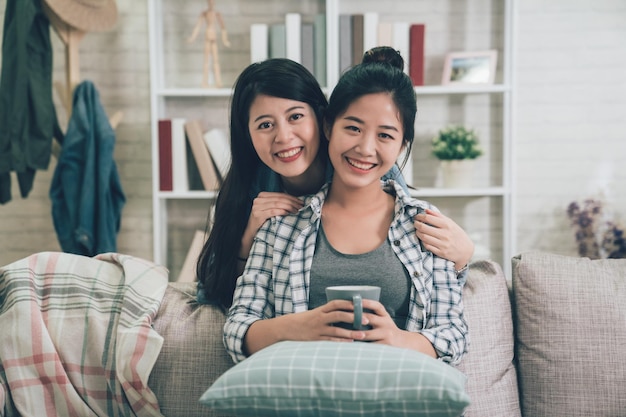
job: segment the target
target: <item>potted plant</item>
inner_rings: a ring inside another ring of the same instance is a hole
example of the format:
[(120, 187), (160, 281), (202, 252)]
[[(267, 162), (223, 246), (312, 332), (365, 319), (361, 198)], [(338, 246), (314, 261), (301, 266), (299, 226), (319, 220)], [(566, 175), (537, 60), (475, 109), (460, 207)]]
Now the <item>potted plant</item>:
[(473, 161), (483, 154), (477, 135), (473, 129), (468, 129), (463, 126), (451, 125), (439, 131), (437, 135), (432, 139), (432, 155), (441, 161), (443, 187), (466, 187), (471, 185)]

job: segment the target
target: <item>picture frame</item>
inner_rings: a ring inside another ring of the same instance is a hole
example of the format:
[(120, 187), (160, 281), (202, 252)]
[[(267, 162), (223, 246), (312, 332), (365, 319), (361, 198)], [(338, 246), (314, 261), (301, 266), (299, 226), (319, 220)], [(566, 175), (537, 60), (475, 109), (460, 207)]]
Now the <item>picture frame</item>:
[(494, 84), (497, 62), (497, 50), (484, 50), (486, 51), (464, 52), (451, 52), (446, 55), (442, 77), (442, 85), (457, 84)]

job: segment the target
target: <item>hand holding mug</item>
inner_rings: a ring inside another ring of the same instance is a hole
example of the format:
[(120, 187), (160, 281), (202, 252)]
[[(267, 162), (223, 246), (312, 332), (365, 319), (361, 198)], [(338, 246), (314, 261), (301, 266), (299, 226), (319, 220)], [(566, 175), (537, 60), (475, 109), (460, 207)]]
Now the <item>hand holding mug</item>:
[(368, 330), (370, 326), (362, 326), (363, 309), (362, 302), (363, 299), (371, 299), (377, 301), (379, 300), (381, 288), (376, 286), (351, 285), (353, 286), (335, 286), (327, 287), (326, 290), (327, 301), (338, 300), (347, 300), (353, 302), (354, 310), (354, 319), (352, 324), (344, 323), (338, 323), (335, 325), (351, 330)]

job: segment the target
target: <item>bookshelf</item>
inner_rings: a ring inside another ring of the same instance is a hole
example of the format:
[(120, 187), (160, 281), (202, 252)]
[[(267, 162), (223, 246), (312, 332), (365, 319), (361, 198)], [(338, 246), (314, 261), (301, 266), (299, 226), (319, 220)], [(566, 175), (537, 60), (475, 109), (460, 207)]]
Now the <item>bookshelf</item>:
[[(232, 47), (227, 49), (220, 46), (223, 88), (212, 89), (200, 88), (202, 46), (185, 45), (184, 40), (206, 2), (201, 0), (181, 3), (170, 0), (151, 0), (148, 4), (150, 35), (152, 150), (153, 161), (158, 161), (158, 119), (184, 117), (202, 119), (206, 127), (217, 126), (227, 130), (230, 87), (238, 74), (250, 61), (250, 26), (255, 23), (274, 23), (282, 21), (286, 13), (301, 13), (304, 21), (311, 21), (316, 14), (323, 13), (326, 18), (326, 93), (330, 92), (339, 77), (339, 15), (369, 11), (378, 13), (378, 21), (424, 23), (426, 27), (425, 54), (425, 85), (415, 88), (418, 100), (415, 141), (412, 154), (413, 175), (406, 180), (416, 188), (411, 192), (415, 197), (429, 200), (464, 227), (477, 243), (476, 259), (491, 258), (499, 262), (510, 277), (510, 260), (515, 251), (513, 159), (514, 77), (514, 48), (515, 0), (487, 3), (476, 0), (461, 2), (446, 0), (438, 2), (403, 0), (381, 3), (374, 0), (310, 0), (301, 2), (240, 0), (231, 2), (216, 2), (216, 8), (223, 14)], [(208, 210), (218, 194), (214, 191), (160, 192), (158, 185), (158, 165), (153, 163), (153, 250), (155, 262), (165, 264), (174, 272), (183, 262), (195, 230), (204, 229)], [(477, 130), (487, 154), (478, 159), (472, 188), (452, 189), (439, 187), (438, 161), (429, 155), (429, 141), (440, 128), (452, 123), (463, 124)], [(476, 51), (498, 49), (496, 82), (484, 85), (440, 85), (445, 53), (455, 51)], [(184, 218), (184, 227), (179, 227), (175, 222)], [(187, 227), (184, 238), (175, 236)]]

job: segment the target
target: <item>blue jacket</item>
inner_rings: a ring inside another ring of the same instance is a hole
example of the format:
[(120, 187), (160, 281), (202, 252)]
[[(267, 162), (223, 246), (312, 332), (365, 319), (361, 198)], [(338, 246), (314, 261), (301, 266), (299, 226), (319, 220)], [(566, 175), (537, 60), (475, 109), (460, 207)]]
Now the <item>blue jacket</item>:
[(126, 200), (122, 188), (113, 156), (115, 137), (114, 131), (100, 102), (98, 93), (91, 81), (84, 81), (75, 88), (73, 100), (73, 109), (57, 166), (54, 173), (50, 190), (50, 197), (52, 201), (52, 215), (59, 242), (64, 252), (93, 256), (100, 253), (116, 252), (116, 238), (121, 222), (121, 211)]

